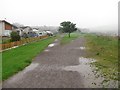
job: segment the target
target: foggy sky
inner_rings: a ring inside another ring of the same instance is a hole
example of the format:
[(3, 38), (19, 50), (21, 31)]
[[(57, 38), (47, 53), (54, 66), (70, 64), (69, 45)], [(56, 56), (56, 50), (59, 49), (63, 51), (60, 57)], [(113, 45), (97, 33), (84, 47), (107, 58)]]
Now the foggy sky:
[(12, 23), (13, 23), (17, 22), (25, 25), (36, 26), (44, 26), (42, 25), (51, 26), (59, 26), (59, 24), (63, 21), (69, 21), (73, 22), (77, 24), (77, 27), (88, 28), (103, 26), (111, 26), (111, 25), (116, 27), (118, 22), (118, 1), (120, 0), (0, 0), (0, 19), (2, 19), (6, 18), (6, 20)]

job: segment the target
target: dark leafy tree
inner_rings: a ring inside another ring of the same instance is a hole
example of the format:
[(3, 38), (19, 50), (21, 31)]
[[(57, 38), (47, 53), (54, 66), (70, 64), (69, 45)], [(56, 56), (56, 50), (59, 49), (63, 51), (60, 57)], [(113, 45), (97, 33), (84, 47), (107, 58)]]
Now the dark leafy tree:
[(77, 30), (76, 25), (77, 24), (73, 24), (73, 23), (69, 21), (65, 21), (61, 23), (60, 24), (59, 31), (64, 33), (68, 33), (68, 34), (70, 38), (70, 33), (71, 33)]

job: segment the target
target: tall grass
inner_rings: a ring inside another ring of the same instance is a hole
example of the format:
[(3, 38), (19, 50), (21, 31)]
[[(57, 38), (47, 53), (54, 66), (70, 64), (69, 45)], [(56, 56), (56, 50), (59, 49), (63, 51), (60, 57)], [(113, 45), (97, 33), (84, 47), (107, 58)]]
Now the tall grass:
[(89, 49), (88, 51), (89, 53), (88, 57), (91, 57), (96, 59), (97, 61), (94, 63), (93, 64), (97, 67), (99, 71), (101, 71), (105, 78), (109, 79), (118, 80), (118, 39), (117, 37), (107, 36), (98, 35), (92, 34), (87, 34), (86, 37), (87, 41), (86, 45)]

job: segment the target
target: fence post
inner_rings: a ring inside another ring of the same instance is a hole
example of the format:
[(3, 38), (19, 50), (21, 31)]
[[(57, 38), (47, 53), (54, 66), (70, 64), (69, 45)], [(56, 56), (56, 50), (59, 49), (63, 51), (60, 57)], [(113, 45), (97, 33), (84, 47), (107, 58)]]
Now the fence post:
[(4, 50), (4, 44), (2, 44), (2, 50)]
[(1, 43), (0, 45), (0, 52), (2, 50)]

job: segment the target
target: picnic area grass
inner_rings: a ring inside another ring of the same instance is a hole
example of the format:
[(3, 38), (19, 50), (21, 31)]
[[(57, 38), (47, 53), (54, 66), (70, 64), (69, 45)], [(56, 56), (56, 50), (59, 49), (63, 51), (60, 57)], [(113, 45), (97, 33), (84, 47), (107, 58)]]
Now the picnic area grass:
[(90, 48), (86, 51), (88, 51), (88, 57), (93, 58), (97, 59), (95, 60), (97, 61), (92, 64), (94, 65), (98, 68), (96, 70), (101, 72), (104, 77), (109, 80), (111, 79), (114, 80), (118, 80), (118, 38), (116, 37), (111, 36), (107, 36), (92, 34), (86, 34), (85, 36), (87, 41), (86, 43), (86, 47)]
[(37, 41), (38, 42), (34, 42), (24, 45), (25, 46), (20, 46), (20, 47), (5, 51), (2, 53), (2, 80), (4, 80), (8, 78), (19, 71), (23, 70), (23, 69), (31, 63), (34, 57), (44, 50), (48, 45), (49, 44), (53, 42), (55, 38), (56, 37), (49, 37), (49, 38)]
[(65, 37), (62, 37), (61, 42), (62, 45), (65, 44), (69, 43), (73, 40), (77, 39), (80, 35), (80, 33), (71, 33), (71, 35), (70, 39), (67, 33), (63, 36)]

